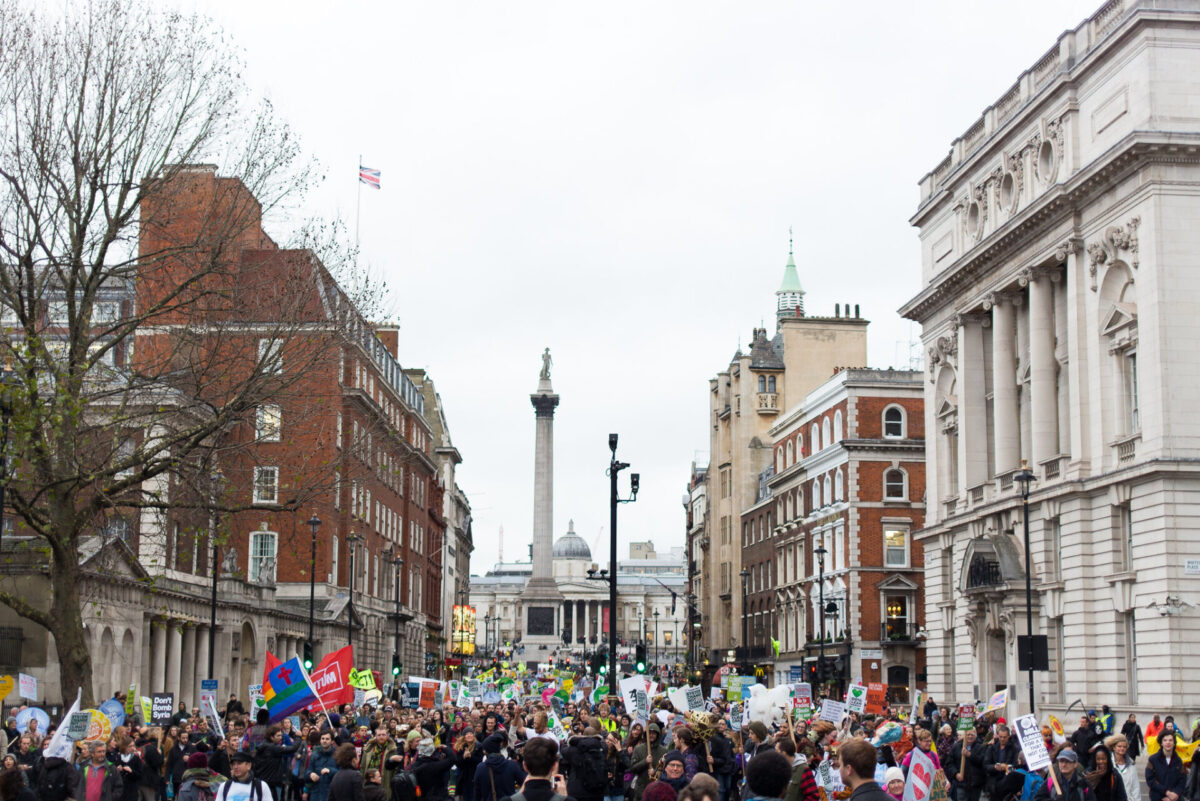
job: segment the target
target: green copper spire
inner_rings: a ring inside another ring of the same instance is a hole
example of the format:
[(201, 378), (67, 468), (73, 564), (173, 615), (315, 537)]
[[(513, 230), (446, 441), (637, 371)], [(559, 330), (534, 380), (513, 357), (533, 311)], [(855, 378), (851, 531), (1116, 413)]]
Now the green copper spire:
[(800, 282), (796, 265), (794, 259), (791, 228), (789, 226), (789, 255), (781, 285), (777, 293), (777, 318), (788, 316), (803, 316), (803, 297), (805, 293)]

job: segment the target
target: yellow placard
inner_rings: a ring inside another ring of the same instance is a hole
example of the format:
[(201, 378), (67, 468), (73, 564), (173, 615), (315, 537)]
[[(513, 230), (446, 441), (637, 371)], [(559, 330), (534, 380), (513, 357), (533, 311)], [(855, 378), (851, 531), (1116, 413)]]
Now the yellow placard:
[(83, 739), (88, 742), (97, 741), (104, 741), (108, 740), (112, 733), (112, 725), (110, 720), (107, 715), (96, 709), (87, 710), (91, 716), (87, 736)]
[(13, 675), (4, 675), (0, 677), (0, 699), (3, 699), (7, 697), (15, 687), (15, 681)]

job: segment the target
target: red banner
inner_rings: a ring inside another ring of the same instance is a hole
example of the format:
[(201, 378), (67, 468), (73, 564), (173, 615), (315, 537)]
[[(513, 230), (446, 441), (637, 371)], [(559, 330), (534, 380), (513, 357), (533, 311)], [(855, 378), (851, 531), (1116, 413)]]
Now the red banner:
[(320, 700), (319, 704), (310, 705), (310, 711), (319, 711), (322, 706), (327, 710), (332, 710), (341, 704), (353, 702), (355, 689), (349, 684), (349, 675), (352, 668), (352, 646), (346, 646), (325, 656), (312, 672), (310, 678)]

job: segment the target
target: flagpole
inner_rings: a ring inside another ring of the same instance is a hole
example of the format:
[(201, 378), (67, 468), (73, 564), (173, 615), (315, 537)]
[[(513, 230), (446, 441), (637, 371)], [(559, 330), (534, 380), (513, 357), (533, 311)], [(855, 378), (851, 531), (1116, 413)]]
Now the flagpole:
[(362, 180), (361, 176), (362, 162), (361, 154), (358, 155), (358, 164), (359, 174), (357, 182), (356, 213), (355, 240), (355, 245), (356, 255), (359, 248), (359, 220), (361, 201), (361, 192)]

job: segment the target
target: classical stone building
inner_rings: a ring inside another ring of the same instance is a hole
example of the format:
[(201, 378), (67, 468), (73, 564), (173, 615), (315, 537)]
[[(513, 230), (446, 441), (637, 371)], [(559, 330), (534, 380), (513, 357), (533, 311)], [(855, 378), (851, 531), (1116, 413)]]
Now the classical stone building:
[[(688, 545), (689, 559), (704, 567), (693, 571), (693, 591), (702, 623), (702, 644), (711, 661), (724, 660), (726, 650), (744, 646), (740, 623), (744, 608), (740, 574), (743, 568), (739, 531), (743, 511), (759, 502), (760, 475), (772, 462), (770, 431), (780, 413), (834, 373), (836, 368), (866, 364), (866, 321), (855, 306), (836, 304), (834, 317), (806, 316), (794, 258), (789, 254), (781, 287), (776, 293), (776, 334), (769, 338), (766, 329), (754, 329), (748, 354), (739, 348), (729, 363), (709, 383), (709, 464), (705, 472), (704, 517), (699, 520), (694, 512)], [(695, 469), (688, 489), (693, 508), (696, 500)]]
[[(920, 181), (920, 203), (911, 223), (919, 228), (923, 268), (920, 291), (901, 311), (921, 324), (928, 353), (925, 416), (929, 481), (926, 529), (916, 534), (925, 551), (929, 689), (938, 700), (965, 702), (1010, 686), (1017, 710), (1028, 708), (1027, 674), (1019, 671), (1015, 637), (1026, 632), (1024, 578), (1032, 574), (1034, 633), (1048, 637), (1049, 669), (1036, 673), (1033, 691), (1039, 710), (1063, 710), (1076, 698), (1120, 710), (1196, 715), (1200, 691), (1188, 670), (1200, 632), (1200, 571), (1196, 514), (1200, 506), (1200, 431), (1195, 343), (1200, 339), (1200, 276), (1194, 264), (1200, 249), (1200, 3), (1113, 0), (1065, 34), (952, 144), (950, 154)], [(1025, 463), (1033, 473), (1029, 530), (1024, 532), (1018, 472)], [(1031, 539), (1031, 561), (1026, 565), (1023, 537)]]
[(782, 416), (771, 431), (775, 459), (764, 475), (764, 499), (757, 508), (774, 513), (775, 526), (752, 525), (742, 533), (750, 551), (768, 546), (757, 572), (770, 585), (751, 599), (753, 620), (773, 632), (781, 647), (775, 663), (776, 681), (814, 680), (813, 670), (823, 652), (830, 665), (826, 681), (837, 697), (854, 678), (886, 684), (893, 703), (908, 703), (913, 688), (924, 683), (923, 622), (923, 552), (912, 536), (923, 526), (925, 497), (924, 422), (921, 374), (912, 371), (853, 368), (839, 371)]

